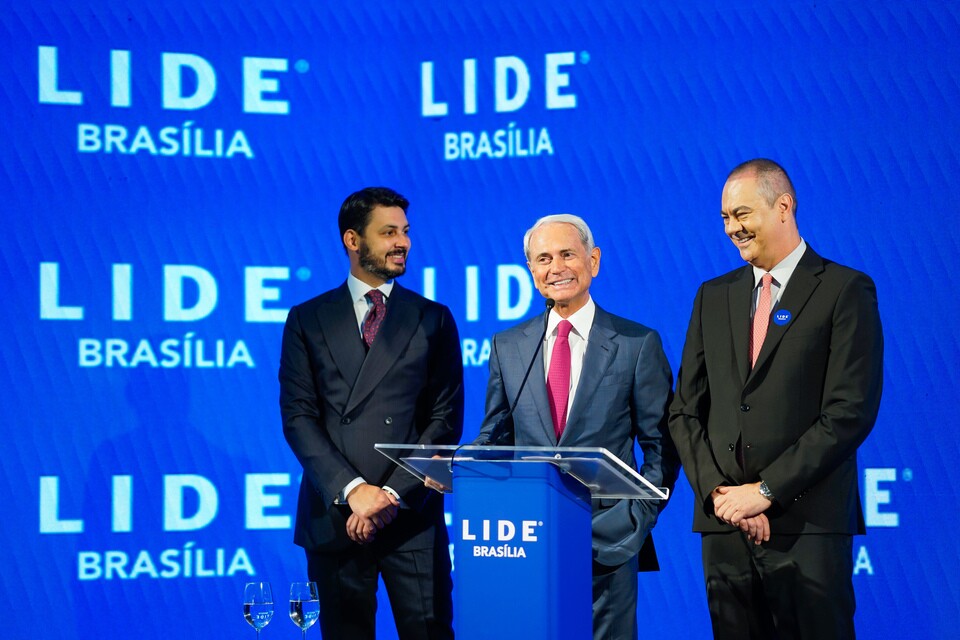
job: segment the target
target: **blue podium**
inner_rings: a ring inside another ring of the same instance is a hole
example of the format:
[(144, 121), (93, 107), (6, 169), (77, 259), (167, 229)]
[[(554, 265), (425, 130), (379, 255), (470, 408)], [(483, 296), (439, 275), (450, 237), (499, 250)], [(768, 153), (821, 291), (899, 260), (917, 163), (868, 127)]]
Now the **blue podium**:
[(592, 637), (591, 603), (592, 599), (591, 498), (667, 499), (667, 490), (656, 487), (604, 448), (568, 448), (398, 445), (378, 444), (376, 449), (437, 490), (454, 493), (452, 532), (454, 569), (454, 621), (457, 640), (498, 638), (539, 639)]

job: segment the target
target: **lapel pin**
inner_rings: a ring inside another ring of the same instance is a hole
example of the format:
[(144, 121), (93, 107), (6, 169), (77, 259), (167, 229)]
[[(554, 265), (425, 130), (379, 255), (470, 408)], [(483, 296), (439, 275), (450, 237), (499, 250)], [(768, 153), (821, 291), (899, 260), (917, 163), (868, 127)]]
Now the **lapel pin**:
[(780, 326), (786, 325), (792, 319), (792, 315), (790, 311), (786, 310), (779, 310), (774, 313), (773, 319), (774, 323)]

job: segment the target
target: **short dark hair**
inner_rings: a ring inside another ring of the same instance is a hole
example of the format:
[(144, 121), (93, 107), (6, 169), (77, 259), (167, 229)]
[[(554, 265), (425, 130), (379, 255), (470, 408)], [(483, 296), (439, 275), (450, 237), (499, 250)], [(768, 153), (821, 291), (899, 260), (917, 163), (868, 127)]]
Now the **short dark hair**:
[(344, 201), (340, 209), (338, 220), (341, 242), (346, 231), (352, 229), (362, 236), (370, 220), (373, 209), (378, 206), (391, 207), (399, 207), (406, 213), (409, 206), (409, 201), (399, 193), (387, 187), (367, 187), (351, 194)]
[(764, 198), (768, 206), (772, 206), (782, 193), (788, 193), (794, 201), (793, 211), (796, 215), (797, 201), (795, 190), (791, 180), (785, 169), (776, 162), (765, 158), (756, 158), (737, 165), (728, 175), (727, 180), (745, 173), (755, 173), (757, 177), (758, 192)]

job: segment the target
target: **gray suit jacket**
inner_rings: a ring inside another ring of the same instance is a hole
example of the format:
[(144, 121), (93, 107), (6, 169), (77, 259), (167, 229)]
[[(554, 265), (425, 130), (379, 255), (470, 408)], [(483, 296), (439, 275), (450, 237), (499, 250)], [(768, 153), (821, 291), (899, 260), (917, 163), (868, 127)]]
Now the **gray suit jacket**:
[(310, 550), (334, 551), (351, 545), (344, 528), (349, 508), (333, 506), (340, 491), (358, 475), (375, 486), (387, 485), (396, 490), (411, 509), (377, 535), (377, 544), (398, 548), (430, 548), (438, 529), (443, 527), (442, 497), (374, 449), (375, 443), (457, 444), (462, 433), (463, 405), (463, 374), (459, 338), (450, 310), (396, 284), (387, 303), (387, 313), (372, 348), (367, 353), (360, 334), (348, 288), (345, 284), (291, 309), (284, 330), (279, 374), (281, 411), (285, 437), (303, 467), (294, 542)]
[[(634, 443), (639, 443), (643, 458), (639, 472), (655, 486), (672, 486), (678, 472), (675, 455), (666, 432), (666, 413), (671, 394), (672, 374), (657, 333), (642, 325), (605, 312), (598, 306), (588, 341), (578, 386), (560, 442), (556, 442), (547, 396), (542, 351), (513, 413), (515, 443), (519, 446), (604, 447), (636, 470)], [(485, 416), (477, 442), (485, 441), (516, 395), (527, 366), (538, 348), (543, 327), (543, 316), (538, 316), (493, 337)], [(649, 500), (593, 500), (593, 557), (596, 562), (609, 566), (619, 566), (639, 553), (656, 521), (661, 505)], [(641, 557), (642, 569), (655, 569), (656, 557), (651, 545)]]

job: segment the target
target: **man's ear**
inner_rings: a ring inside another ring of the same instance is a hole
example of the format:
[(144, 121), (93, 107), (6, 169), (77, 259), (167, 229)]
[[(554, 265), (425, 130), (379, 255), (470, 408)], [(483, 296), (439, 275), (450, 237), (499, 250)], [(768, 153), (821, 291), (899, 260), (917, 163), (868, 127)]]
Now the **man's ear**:
[(594, 247), (590, 253), (591, 267), (592, 277), (596, 277), (599, 272), (601, 253), (600, 247)]
[(794, 198), (788, 193), (783, 193), (778, 198), (776, 203), (777, 211), (781, 218), (782, 223), (786, 221), (786, 216), (792, 212), (794, 205)]
[(357, 251), (359, 248), (359, 235), (354, 229), (347, 229), (344, 233), (342, 238), (344, 246), (346, 247), (348, 251)]

